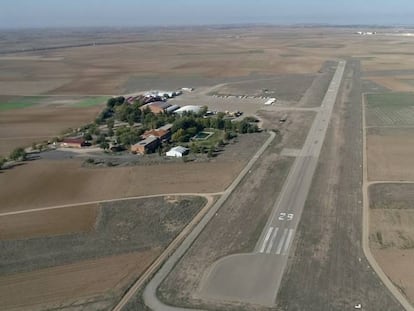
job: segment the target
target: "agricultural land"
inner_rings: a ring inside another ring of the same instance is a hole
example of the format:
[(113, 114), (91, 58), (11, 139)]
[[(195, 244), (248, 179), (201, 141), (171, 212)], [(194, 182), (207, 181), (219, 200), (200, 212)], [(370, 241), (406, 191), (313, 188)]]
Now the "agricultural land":
[[(166, 305), (174, 311), (190, 308), (206, 310), (291, 311), (298, 310), (339, 311), (356, 309), (394, 311), (411, 310), (414, 303), (413, 249), (414, 245), (414, 77), (413, 38), (382, 27), (372, 35), (358, 35), (355, 28), (250, 26), (99, 29), (7, 30), (0, 32), (0, 310), (153, 310)], [(219, 293), (208, 286), (217, 271), (223, 272)], [(166, 155), (175, 147), (184, 148), (179, 158)], [(235, 259), (235, 265), (220, 265)], [(302, 190), (291, 194), (289, 188)]]

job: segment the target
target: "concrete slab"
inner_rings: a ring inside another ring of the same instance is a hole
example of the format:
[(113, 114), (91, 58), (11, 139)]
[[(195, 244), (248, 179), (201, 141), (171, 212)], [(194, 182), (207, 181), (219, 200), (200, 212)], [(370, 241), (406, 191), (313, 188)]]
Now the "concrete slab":
[(222, 258), (213, 264), (204, 276), (200, 286), (200, 296), (207, 299), (221, 301), (244, 302), (252, 304), (257, 304), (265, 306), (273, 306), (275, 301), (277, 282), (277, 276), (282, 272), (276, 267), (281, 267), (276, 263), (280, 260), (280, 256), (275, 255), (257, 254), (238, 254)]

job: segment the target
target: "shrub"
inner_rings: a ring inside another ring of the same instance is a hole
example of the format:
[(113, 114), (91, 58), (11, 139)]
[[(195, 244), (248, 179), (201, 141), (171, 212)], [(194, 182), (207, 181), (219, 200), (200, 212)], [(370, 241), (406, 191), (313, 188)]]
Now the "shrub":
[(23, 148), (19, 147), (19, 148), (14, 149), (10, 155), (10, 159), (13, 160), (25, 160), (26, 158), (26, 153)]

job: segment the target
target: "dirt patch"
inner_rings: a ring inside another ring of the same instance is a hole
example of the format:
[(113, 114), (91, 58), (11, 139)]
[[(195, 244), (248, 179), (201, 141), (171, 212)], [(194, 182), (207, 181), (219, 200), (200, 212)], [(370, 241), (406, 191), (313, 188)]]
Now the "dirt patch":
[(385, 273), (391, 280), (394, 284), (408, 299), (412, 303), (414, 303), (414, 275), (412, 267), (414, 259), (414, 249), (401, 250), (375, 249), (372, 252), (375, 258)]
[[(274, 112), (261, 110), (257, 114), (263, 122), (263, 128), (275, 130), (279, 131), (281, 135), (283, 140), (283, 144), (285, 148), (301, 149), (304, 143), (308, 133), (308, 129), (310, 128), (315, 117), (317, 113), (310, 111), (282, 111)], [(287, 116), (285, 123), (280, 123), (280, 119), (285, 116)]]
[(0, 240), (25, 239), (44, 236), (51, 236), (68, 234), (73, 233), (85, 233), (94, 230), (99, 210), (99, 205), (87, 205), (83, 206), (69, 207), (57, 209), (32, 212), (20, 214), (4, 216), (0, 216)]
[(369, 128), (367, 131), (367, 148), (368, 170), (368, 176), (369, 180), (387, 181), (388, 180), (394, 181), (403, 180), (414, 180), (414, 128)]
[(71, 264), (29, 272), (0, 277), (0, 303), (3, 310), (41, 310), (57, 308), (62, 309), (79, 309), (86, 310), (109, 309), (117, 301), (118, 297), (132, 281), (146, 269), (159, 253), (160, 249), (154, 249), (98, 259), (86, 260)]
[(391, 248), (404, 249), (414, 249), (414, 231), (413, 227), (414, 221), (414, 206), (410, 209), (386, 209), (388, 210), (380, 209), (370, 209), (370, 244), (373, 249), (387, 249)]
[(401, 292), (412, 302), (414, 302), (414, 274), (412, 271), (412, 264), (414, 261), (414, 205), (413, 201), (414, 193), (414, 184), (375, 184), (370, 186), (369, 190), (370, 204), (370, 233), (369, 240), (371, 248), (375, 258), (386, 274)]

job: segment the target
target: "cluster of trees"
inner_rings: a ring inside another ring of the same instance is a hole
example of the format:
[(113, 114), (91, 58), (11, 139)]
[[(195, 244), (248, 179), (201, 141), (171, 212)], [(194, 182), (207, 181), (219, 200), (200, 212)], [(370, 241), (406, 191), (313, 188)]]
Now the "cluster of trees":
[(9, 158), (9, 160), (18, 161), (25, 161), (27, 158), (27, 154), (24, 149), (25, 148), (18, 147), (20, 148), (15, 148), (10, 154), (7, 160), (7, 158), (0, 157), (0, 170)]
[(105, 121), (110, 118), (114, 116), (117, 108), (118, 107), (125, 104), (125, 98), (122, 96), (118, 96), (120, 97), (115, 97), (108, 99), (106, 107), (103, 110), (96, 119), (95, 122), (97, 124), (104, 124)]
[(218, 113), (215, 117), (205, 118), (199, 115), (192, 114), (188, 114), (178, 118), (174, 121), (172, 130), (173, 134), (172, 139), (177, 142), (188, 142), (194, 135), (207, 128), (217, 129), (225, 131), (225, 139), (231, 139), (234, 132), (235, 133), (253, 133), (258, 131), (257, 125), (252, 123), (245, 119), (240, 121), (232, 121), (229, 119), (225, 119), (225, 113)]
[(140, 140), (140, 136), (142, 135), (144, 131), (142, 128), (138, 129), (131, 127), (121, 127), (116, 130), (116, 134), (118, 142), (123, 145), (127, 146), (132, 145), (136, 143)]
[[(224, 112), (210, 117), (205, 117), (208, 108), (204, 106), (200, 113), (185, 113), (184, 115), (166, 114), (154, 114), (148, 109), (141, 109), (143, 101), (136, 101), (132, 103), (127, 102), (123, 96), (108, 99), (106, 106), (94, 123), (84, 130), (85, 139), (89, 140), (97, 136), (95, 142), (105, 149), (109, 147), (106, 141), (106, 137), (116, 136), (119, 143), (126, 146), (131, 145), (139, 141), (142, 134), (145, 130), (154, 129), (169, 123), (173, 124), (172, 131), (172, 140), (175, 142), (189, 142), (191, 138), (204, 129), (209, 128), (221, 130), (225, 130), (225, 139), (231, 139), (235, 133), (250, 133), (258, 131), (258, 127), (251, 119), (247, 119), (240, 121), (233, 121), (226, 118)], [(114, 133), (114, 124), (115, 120), (129, 123), (130, 127), (129, 126), (118, 128)], [(98, 125), (106, 124), (108, 127), (108, 134), (99, 134)], [(141, 128), (137, 129), (131, 126), (136, 123), (142, 124)]]

